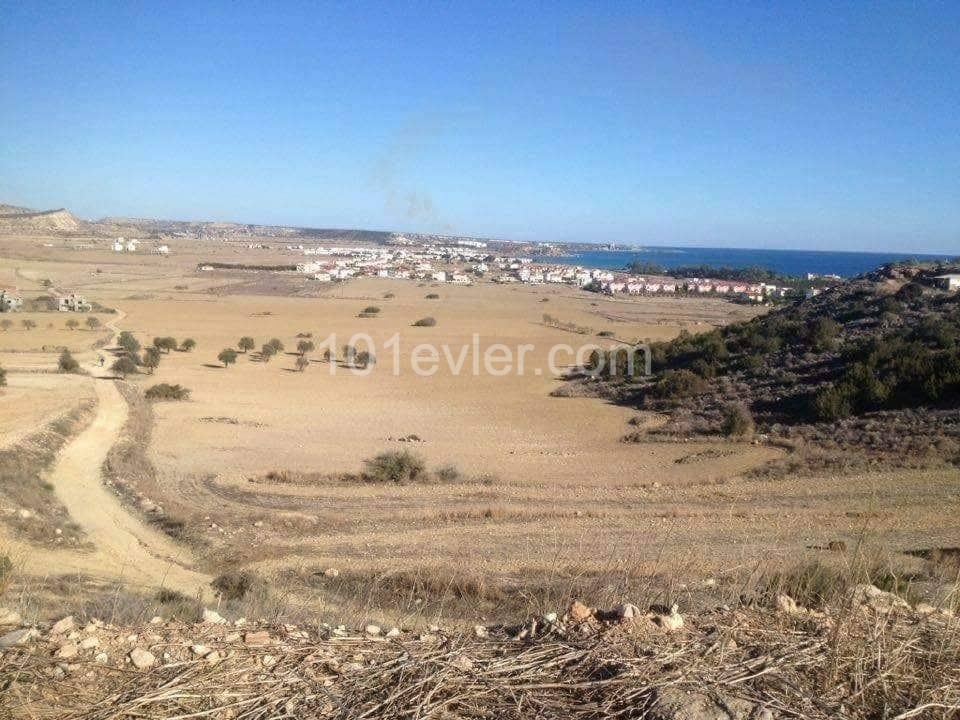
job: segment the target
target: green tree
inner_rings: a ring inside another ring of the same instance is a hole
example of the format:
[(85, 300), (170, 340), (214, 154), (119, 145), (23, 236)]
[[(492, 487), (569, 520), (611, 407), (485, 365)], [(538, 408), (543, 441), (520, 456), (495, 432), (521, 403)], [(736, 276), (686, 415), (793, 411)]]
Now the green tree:
[(284, 351), (284, 344), (277, 338), (273, 338), (266, 344), (273, 348), (275, 354), (277, 354)]
[(126, 356), (118, 358), (112, 365), (110, 369), (124, 378), (129, 374), (133, 374), (137, 372), (137, 366), (134, 360), (131, 357)]
[(246, 353), (255, 348), (255, 341), (253, 337), (245, 336), (240, 338), (238, 342), (238, 346), (240, 350)]
[(155, 346), (152, 346), (145, 349), (141, 362), (143, 366), (148, 368), (152, 375), (154, 371), (159, 365), (161, 360), (161, 354), (160, 349)]
[(234, 364), (237, 359), (237, 352), (231, 348), (227, 348), (218, 353), (218, 360), (223, 363), (224, 367), (228, 367), (230, 364)]
[(315, 349), (314, 343), (309, 340), (300, 340), (297, 345), (297, 350), (302, 357)]
[(727, 406), (724, 410), (721, 428), (723, 434), (729, 437), (744, 437), (752, 435), (755, 427), (753, 418), (749, 410), (744, 404), (734, 403)]
[(68, 329), (72, 330), (76, 330), (80, 324), (78, 320), (71, 318), (66, 321), (65, 325)]
[(195, 348), (197, 344), (195, 340), (191, 338), (186, 338), (181, 342), (180, 349), (184, 352), (190, 352)]
[(101, 323), (99, 319), (93, 316), (89, 316), (85, 319), (85, 323), (90, 330), (94, 330), (100, 327)]
[(296, 358), (295, 364), (296, 368), (299, 372), (302, 372), (309, 366), (310, 362), (308, 358), (303, 355)]
[(61, 354), (58, 360), (58, 368), (60, 372), (67, 373), (76, 373), (80, 369), (79, 364), (72, 355), (68, 349), (64, 349)]
[(158, 337), (153, 339), (153, 346), (167, 353), (177, 348), (178, 344), (175, 338), (167, 336), (168, 337)]
[(139, 352), (141, 348), (141, 346), (139, 342), (130, 331), (122, 331), (119, 336), (118, 341), (118, 345), (131, 356)]

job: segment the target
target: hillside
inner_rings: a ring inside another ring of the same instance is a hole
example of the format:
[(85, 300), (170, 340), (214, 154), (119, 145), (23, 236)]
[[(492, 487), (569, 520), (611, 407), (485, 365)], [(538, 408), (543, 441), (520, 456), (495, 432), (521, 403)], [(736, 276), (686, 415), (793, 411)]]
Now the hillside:
[(41, 232), (76, 232), (82, 228), (82, 223), (68, 211), (62, 208), (53, 210), (36, 212), (22, 208), (6, 205), (0, 205), (0, 232), (24, 232), (28, 233)]
[[(662, 435), (719, 434), (747, 437), (755, 432), (794, 448), (810, 443), (819, 450), (818, 462), (853, 464), (873, 460), (912, 465), (937, 461), (960, 462), (960, 294), (938, 288), (933, 278), (958, 266), (887, 266), (798, 303), (746, 322), (696, 336), (685, 334), (671, 342), (651, 345), (654, 379), (639, 381), (605, 378), (601, 392), (631, 406), (666, 413), (670, 420), (656, 432)], [(636, 433), (624, 439), (643, 439)]]

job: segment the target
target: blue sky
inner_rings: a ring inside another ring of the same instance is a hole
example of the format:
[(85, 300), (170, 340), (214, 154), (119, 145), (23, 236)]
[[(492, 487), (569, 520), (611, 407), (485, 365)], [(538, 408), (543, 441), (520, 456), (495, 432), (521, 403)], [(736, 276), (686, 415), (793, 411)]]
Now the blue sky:
[(431, 231), (535, 240), (948, 252), (960, 252), (960, 2), (722, 2), (367, 3), (127, 2), (42, 3), (0, 0), (0, 201), (40, 208), (65, 206), (86, 218), (115, 215)]

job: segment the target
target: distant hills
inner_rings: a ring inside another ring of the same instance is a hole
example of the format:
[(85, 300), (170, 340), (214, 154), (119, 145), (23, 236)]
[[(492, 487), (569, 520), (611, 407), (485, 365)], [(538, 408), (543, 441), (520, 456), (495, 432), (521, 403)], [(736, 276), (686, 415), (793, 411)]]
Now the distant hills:
[(7, 232), (76, 232), (82, 228), (84, 224), (64, 208), (44, 211), (34, 211), (28, 208), (6, 205), (0, 205), (0, 231)]

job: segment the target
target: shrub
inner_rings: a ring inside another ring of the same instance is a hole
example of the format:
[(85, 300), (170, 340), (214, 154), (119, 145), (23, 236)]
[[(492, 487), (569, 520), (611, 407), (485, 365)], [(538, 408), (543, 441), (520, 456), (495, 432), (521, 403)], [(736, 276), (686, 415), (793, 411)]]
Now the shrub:
[(355, 366), (361, 369), (365, 369), (375, 361), (375, 359), (370, 352), (364, 350), (357, 353), (356, 354), (353, 362)]
[(129, 374), (133, 374), (137, 372), (137, 366), (134, 360), (130, 357), (125, 356), (117, 359), (111, 366), (111, 370), (124, 377)]
[(597, 337), (610, 338), (615, 337), (615, 332), (610, 330), (604, 330), (597, 333)]
[(395, 293), (391, 292), (388, 292), (383, 295), (384, 300), (385, 299), (392, 299), (395, 297)]
[(384, 483), (388, 482), (397, 483), (412, 482), (423, 478), (426, 474), (426, 463), (420, 456), (409, 451), (390, 451), (379, 454), (373, 458), (364, 461), (364, 468), (363, 479), (369, 482)]
[(430, 293), (425, 296), (425, 299), (432, 300), (436, 300), (440, 299), (440, 295), (436, 293)]
[(225, 572), (217, 576), (211, 583), (218, 596), (225, 601), (242, 599), (262, 582), (256, 574), (248, 570)]
[(0, 323), (0, 328), (2, 328), (6, 333), (9, 329), (13, 325), (13, 321), (7, 319), (3, 319)]
[(267, 343), (262, 346), (261, 351), (261, 358), (263, 362), (269, 362), (271, 357), (277, 353), (277, 352), (273, 345)]
[(86, 318), (85, 322), (87, 326), (90, 330), (94, 330), (98, 328), (101, 324), (98, 318), (91, 316)]
[(155, 368), (159, 366), (161, 358), (161, 356), (159, 348), (154, 346), (146, 348), (146, 349), (141, 360), (141, 364), (150, 369), (151, 375)]
[(310, 362), (308, 358), (303, 355), (301, 355), (296, 358), (295, 362), (295, 366), (298, 372), (302, 372), (309, 366)]
[(833, 421), (845, 418), (851, 415), (853, 410), (850, 396), (844, 387), (824, 386), (814, 395), (812, 403), (813, 407), (813, 413), (817, 419), (825, 421)]
[(703, 378), (690, 370), (680, 369), (665, 372), (655, 387), (654, 392), (660, 397), (668, 399), (675, 399), (686, 398), (706, 392), (707, 384)]
[(6, 386), (7, 382), (6, 379), (6, 370), (0, 365), (0, 387)]
[(68, 329), (73, 330), (79, 327), (79, 321), (75, 319), (71, 318), (66, 321), (65, 325)]
[(369, 315), (374, 315), (380, 313), (382, 309), (377, 306), (367, 306), (361, 313)]
[(455, 482), (461, 478), (461, 473), (454, 465), (446, 465), (438, 468), (434, 471), (434, 474), (437, 479), (442, 482)]
[(245, 353), (251, 350), (255, 347), (255, 342), (254, 338), (248, 336), (244, 336), (238, 341), (238, 345), (239, 349)]
[(21, 321), (22, 327), (26, 330), (31, 330), (37, 327), (37, 323), (30, 319), (25, 319)]
[(275, 354), (279, 353), (284, 351), (284, 344), (277, 338), (273, 338), (266, 344), (273, 348)]
[(191, 391), (188, 389), (178, 384), (173, 384), (161, 383), (152, 386), (146, 390), (145, 395), (146, 399), (153, 401), (183, 401), (189, 399)]
[(436, 319), (428, 316), (420, 319), (413, 323), (413, 326), (418, 327), (432, 327), (436, 325)]
[(79, 364), (72, 355), (69, 350), (64, 349), (61, 354), (58, 361), (58, 368), (60, 372), (67, 373), (74, 373), (78, 372), (80, 368)]
[(186, 338), (181, 342), (180, 349), (184, 352), (189, 352), (195, 348), (197, 344), (196, 341), (191, 338)]
[(724, 415), (721, 427), (723, 434), (729, 437), (742, 437), (752, 435), (755, 427), (753, 418), (748, 408), (742, 404), (730, 404), (724, 410)]

